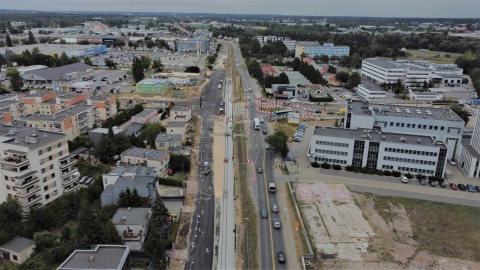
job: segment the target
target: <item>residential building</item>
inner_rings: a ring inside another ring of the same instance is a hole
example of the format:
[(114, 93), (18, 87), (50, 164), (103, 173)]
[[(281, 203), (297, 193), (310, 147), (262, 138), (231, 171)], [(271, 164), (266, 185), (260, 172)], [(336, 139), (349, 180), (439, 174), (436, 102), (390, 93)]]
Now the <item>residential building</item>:
[(0, 95), (0, 123), (3, 124), (10, 125), (14, 121), (21, 118), (25, 115), (26, 108), (24, 104), (19, 101), (17, 95), (8, 94)]
[(11, 127), (13, 128), (0, 127), (0, 202), (4, 202), (8, 198), (12, 198), (18, 200), (24, 213), (28, 213), (30, 209), (40, 207), (53, 201), (64, 194), (75, 190), (80, 187), (76, 183), (79, 177), (77, 166), (78, 156), (69, 155), (67, 135), (59, 132), (55, 132), (27, 127)]
[(336, 46), (332, 43), (324, 43), (323, 46), (309, 45), (311, 46), (300, 46), (296, 45), (295, 50), (295, 57), (300, 57), (300, 55), (304, 54), (310, 58), (317, 56), (327, 55), (330, 58), (334, 56), (340, 58), (343, 56), (349, 56), (350, 52), (350, 47), (348, 46)]
[[(92, 141), (93, 145), (96, 145), (103, 136), (108, 136), (108, 133), (109, 129), (107, 128), (94, 128), (96, 129), (89, 130), (88, 133), (89, 139)], [(114, 136), (121, 134), (122, 134), (126, 135), (124, 129), (120, 129), (117, 127), (113, 127), (112, 129)]]
[(13, 27), (17, 27), (24, 26), (25, 28), (26, 24), (25, 22), (12, 22), (9, 24)]
[(157, 173), (159, 177), (163, 177), (167, 174), (170, 158), (170, 154), (166, 151), (150, 149), (133, 147), (126, 150), (120, 154), (121, 161), (126, 164), (139, 166), (142, 165), (155, 168)]
[(131, 190), (136, 189), (138, 193), (142, 198), (145, 205), (150, 205), (156, 200), (157, 186), (157, 173), (156, 168), (144, 166), (131, 166), (125, 167), (121, 166), (114, 169), (102, 177), (104, 190), (101, 195), (101, 205), (103, 206), (117, 203), (120, 193), (128, 188)]
[(289, 41), (291, 40), (290, 37), (286, 37), (268, 36), (258, 36), (256, 37), (260, 44), (261, 45), (270, 41), (271, 42), (281, 41), (286, 42), (284, 41)]
[(145, 124), (140, 123), (130, 122), (128, 125), (123, 128), (124, 131), (126, 136), (129, 136), (134, 135), (137, 137), (139, 136), (141, 132), (144, 125)]
[(95, 125), (99, 125), (100, 122), (95, 111), (96, 109), (94, 105), (78, 104), (72, 106), (67, 109), (51, 115), (45, 114), (31, 114), (24, 117), (13, 122), (14, 126), (25, 126), (52, 131), (66, 133), (68, 140), (73, 140), (81, 134), (86, 133)]
[(23, 79), (28, 82), (39, 81), (48, 83), (52, 83), (55, 91), (68, 91), (70, 85), (76, 82), (81, 81), (83, 77), (89, 77), (93, 76), (93, 67), (92, 67), (81, 62), (67, 65), (44, 70), (35, 70), (24, 76), (23, 75)]
[(56, 270), (82, 270), (86, 269), (105, 270), (131, 270), (131, 264), (130, 249), (128, 245), (97, 245), (94, 249), (86, 250), (75, 250)]
[(199, 81), (203, 78), (202, 77), (201, 73), (193, 73), (173, 72), (168, 72), (164, 73), (157, 73), (152, 75), (152, 78), (157, 79), (168, 79), (171, 84), (178, 85), (188, 85)]
[(164, 93), (169, 89), (170, 83), (168, 79), (144, 79), (136, 84), (136, 90), (137, 92), (150, 93), (159, 93), (163, 94)]
[(24, 113), (29, 114), (39, 113), (44, 114), (54, 114), (65, 109), (69, 108), (75, 104), (85, 101), (86, 97), (85, 94), (66, 93), (48, 92), (36, 92), (38, 93), (22, 97), (22, 102), (25, 106)]
[(137, 123), (145, 124), (150, 122), (154, 123), (158, 122), (159, 118), (159, 115), (157, 110), (155, 109), (144, 109), (143, 111), (132, 117), (132, 122)]
[(180, 134), (182, 137), (182, 141), (183, 143), (186, 139), (186, 137), (187, 127), (191, 126), (190, 125), (188, 122), (168, 122), (166, 126), (167, 133), (168, 135), (173, 134)]
[(118, 208), (112, 219), (112, 223), (113, 223), (119, 235), (123, 242), (123, 244), (129, 246), (131, 252), (135, 252), (142, 251), (145, 240), (149, 230), (150, 212), (150, 208), (132, 208)]
[(82, 93), (83, 94), (77, 93), (59, 93), (56, 98), (56, 102), (58, 107), (58, 110), (61, 111), (69, 108), (76, 104), (80, 103), (81, 102), (86, 102), (86, 95)]
[(20, 236), (16, 236), (16, 237), (0, 247), (0, 258), (9, 261), (19, 264), (21, 264), (24, 262), (33, 254), (35, 246), (35, 242), (33, 240), (25, 238)]
[(363, 98), (369, 101), (370, 102), (379, 102), (383, 101), (386, 97), (386, 92), (381, 89), (378, 85), (367, 82), (364, 83), (357, 86), (357, 93)]
[(284, 100), (290, 99), (297, 98), (298, 94), (298, 90), (296, 86), (295, 85), (285, 84), (272, 84), (272, 91), (275, 98), (276, 99), (286, 99)]
[(117, 110), (116, 99), (114, 95), (94, 95), (96, 96), (91, 96), (87, 100), (87, 104), (91, 105), (95, 105), (96, 108), (97, 106), (97, 112), (98, 116), (102, 122), (104, 122), (109, 118), (116, 116), (117, 112)]
[(76, 82), (69, 85), (69, 92), (82, 93), (88, 93), (93, 92), (93, 82), (86, 82), (82, 81), (80, 82)]
[(344, 126), (348, 129), (362, 129), (371, 130), (375, 127), (379, 128), (382, 133), (393, 133), (432, 137), (436, 143), (442, 143), (448, 148), (447, 158), (450, 159), (458, 155), (458, 148), (461, 140), (464, 127), (464, 121), (449, 108), (442, 108), (420, 107), (396, 105), (387, 105), (389, 106), (367, 104), (360, 101), (347, 102), (347, 110), (344, 120)]
[(176, 106), (170, 109), (170, 121), (173, 122), (188, 122), (191, 120), (192, 114), (192, 110), (191, 106)]
[(308, 153), (311, 162), (337, 164), (343, 166), (347, 166), (351, 165), (361, 167), (366, 167), (381, 170), (399, 171), (403, 173), (420, 174), (431, 176), (444, 177), (447, 158), (447, 147), (442, 142), (436, 141), (433, 137), (429, 136), (410, 135), (397, 133), (384, 132), (379, 129), (375, 128), (371, 130), (361, 129), (350, 129), (322, 127), (316, 126), (310, 142)]
[(181, 147), (182, 145), (182, 135), (180, 134), (158, 134), (155, 140), (156, 149), (162, 151), (170, 152), (171, 153), (170, 149), (172, 148)]

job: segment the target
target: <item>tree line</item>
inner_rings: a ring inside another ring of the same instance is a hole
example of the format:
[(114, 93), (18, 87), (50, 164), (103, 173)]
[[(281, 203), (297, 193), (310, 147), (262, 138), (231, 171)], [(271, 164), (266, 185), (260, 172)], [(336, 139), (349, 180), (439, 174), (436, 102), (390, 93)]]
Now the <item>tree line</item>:
[[(64, 51), (59, 55), (57, 54), (49, 55), (41, 53), (38, 47), (34, 47), (31, 52), (28, 49), (19, 54), (10, 53), (10, 61), (15, 62), (20, 66), (38, 65), (42, 65), (50, 67), (57, 67), (79, 62), (79, 58), (75, 57), (69, 57)], [(6, 58), (0, 55), (0, 65), (5, 65), (7, 62)]]

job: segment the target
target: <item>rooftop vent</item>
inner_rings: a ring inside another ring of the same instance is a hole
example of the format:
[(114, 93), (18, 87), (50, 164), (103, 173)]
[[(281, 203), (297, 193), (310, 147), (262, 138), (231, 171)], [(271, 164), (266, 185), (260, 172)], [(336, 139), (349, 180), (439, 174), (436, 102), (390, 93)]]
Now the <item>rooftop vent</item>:
[(89, 257), (89, 262), (94, 262), (94, 256), (93, 255)]
[(421, 143), (421, 139), (417, 139), (417, 143), (420, 144)]
[(34, 144), (38, 142), (36, 138), (34, 137), (29, 137), (28, 139), (28, 143)]
[(15, 144), (16, 144), (20, 143), (19, 142), (17, 138), (15, 138), (15, 142), (14, 140)]
[(385, 134), (383, 137), (382, 135), (382, 139), (385, 140), (386, 138)]
[(32, 135), (30, 136), (34, 137), (37, 137), (38, 135), (35, 130), (34, 128), (32, 131)]
[(406, 138), (402, 137), (401, 136), (400, 141), (405, 142), (406, 140)]

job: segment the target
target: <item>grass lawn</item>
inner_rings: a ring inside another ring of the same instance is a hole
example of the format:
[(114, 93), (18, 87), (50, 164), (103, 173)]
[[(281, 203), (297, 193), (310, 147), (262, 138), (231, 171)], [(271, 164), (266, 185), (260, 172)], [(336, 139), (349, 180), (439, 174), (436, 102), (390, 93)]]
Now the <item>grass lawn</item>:
[(461, 54), (455, 53), (438, 52), (434, 51), (424, 50), (407, 50), (408, 55), (410, 55), (406, 58), (409, 60), (415, 60), (417, 61), (422, 60), (440, 64), (453, 64), (454, 62)]
[(390, 204), (404, 206), (410, 219), (413, 231), (413, 237), (420, 245), (420, 250), (425, 250), (435, 255), (480, 262), (480, 208), (476, 207), (457, 205), (402, 197), (382, 196), (376, 195), (375, 198), (376, 203), (375, 207), (379, 214), (386, 220), (391, 220), (394, 213), (390, 212)]
[(285, 132), (289, 138), (293, 136), (298, 126), (297, 124), (288, 124), (286, 119), (283, 119), (273, 123), (273, 126), (274, 130), (281, 130)]

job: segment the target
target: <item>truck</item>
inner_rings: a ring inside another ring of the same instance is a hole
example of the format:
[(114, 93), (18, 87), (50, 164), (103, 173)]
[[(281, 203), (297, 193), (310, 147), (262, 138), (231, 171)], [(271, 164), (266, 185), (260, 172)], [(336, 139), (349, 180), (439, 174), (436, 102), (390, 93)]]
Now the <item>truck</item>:
[(202, 167), (202, 171), (204, 175), (208, 175), (209, 173), (210, 168), (209, 163), (210, 162), (204, 162)]
[(254, 118), (254, 128), (255, 130), (259, 130), (260, 128), (260, 119), (258, 118)]

